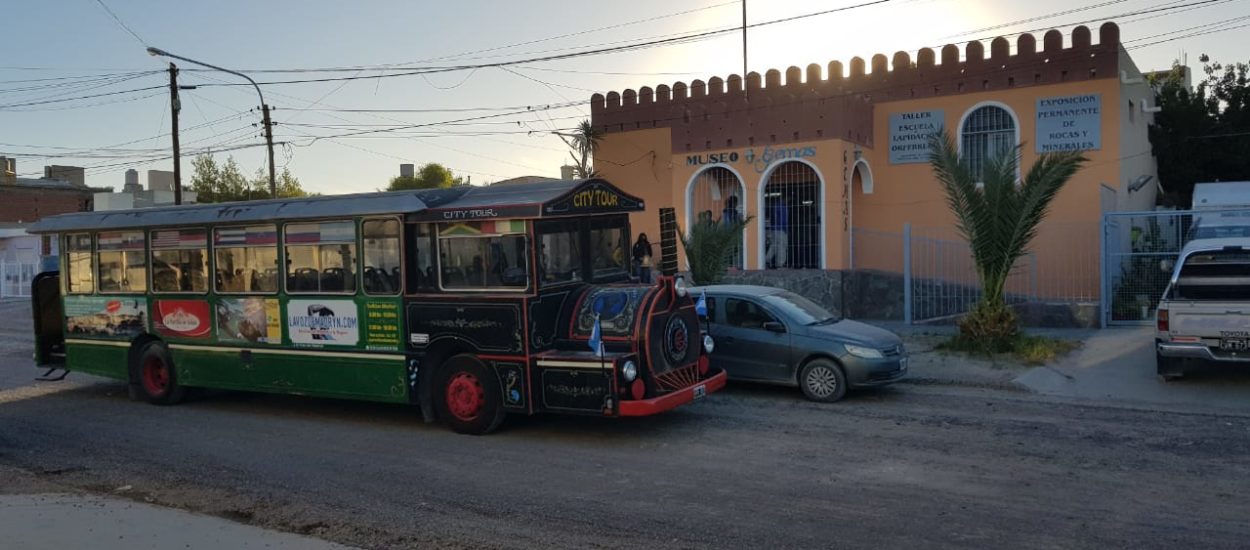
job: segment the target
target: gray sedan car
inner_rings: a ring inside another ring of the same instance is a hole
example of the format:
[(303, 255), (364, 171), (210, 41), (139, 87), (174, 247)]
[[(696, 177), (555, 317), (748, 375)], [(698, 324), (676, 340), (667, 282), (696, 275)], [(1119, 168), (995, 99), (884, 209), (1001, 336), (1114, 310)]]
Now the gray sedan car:
[(726, 371), (730, 379), (771, 383), (799, 387), (807, 398), (815, 401), (832, 402), (843, 398), (848, 389), (883, 385), (899, 380), (907, 371), (907, 355), (900, 338), (892, 332), (866, 324), (838, 318), (813, 301), (786, 290), (770, 287), (743, 285), (714, 285), (692, 288), (692, 296), (706, 295), (708, 330), (714, 340), (713, 363)]

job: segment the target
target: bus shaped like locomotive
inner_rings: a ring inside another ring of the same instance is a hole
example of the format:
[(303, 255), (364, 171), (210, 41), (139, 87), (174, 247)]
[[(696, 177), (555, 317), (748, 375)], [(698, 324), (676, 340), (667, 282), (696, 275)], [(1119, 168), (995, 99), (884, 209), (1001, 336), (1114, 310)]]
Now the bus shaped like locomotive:
[[(599, 178), (471, 187), (65, 214), (42, 219), (31, 232), (59, 235), (61, 271), (42, 274), (33, 283), (37, 364), (126, 380), (133, 394), (160, 405), (178, 402), (187, 388), (206, 387), (418, 404), (427, 422), (438, 418), (460, 433), (488, 433), (509, 413), (553, 412), (613, 416), (646, 416), (685, 404), (723, 387), (726, 375), (708, 363), (713, 342), (703, 332), (692, 300), (678, 280), (662, 276), (655, 285), (638, 285), (630, 278), (628, 213), (644, 210), (644, 203)], [(602, 353), (589, 344), (597, 335)]]

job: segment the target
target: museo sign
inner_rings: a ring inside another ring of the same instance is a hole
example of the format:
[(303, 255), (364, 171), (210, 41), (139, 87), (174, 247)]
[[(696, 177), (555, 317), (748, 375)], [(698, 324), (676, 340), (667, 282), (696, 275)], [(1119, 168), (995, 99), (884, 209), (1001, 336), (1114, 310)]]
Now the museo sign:
[(931, 150), (930, 142), (932, 135), (938, 132), (943, 127), (944, 110), (927, 110), (921, 111), (891, 113), (889, 119), (889, 164), (928, 163)]
[(1097, 150), (1101, 148), (1101, 94), (1082, 94), (1082, 95), (1042, 98), (1037, 99), (1036, 116), (1036, 152), (1043, 153), (1072, 150)]

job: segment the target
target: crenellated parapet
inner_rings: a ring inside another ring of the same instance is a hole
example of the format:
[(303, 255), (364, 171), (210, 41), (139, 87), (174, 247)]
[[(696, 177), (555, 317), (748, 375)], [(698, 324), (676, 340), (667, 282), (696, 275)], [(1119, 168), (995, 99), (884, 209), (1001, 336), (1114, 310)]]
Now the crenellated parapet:
[(1110, 21), (1100, 26), (1098, 44), (1093, 43), (1090, 29), (1082, 25), (1074, 28), (1067, 48), (1061, 31), (1051, 30), (1042, 35), (1040, 48), (1034, 34), (1019, 35), (1013, 55), (1008, 39), (999, 36), (989, 43), (989, 52), (981, 41), (968, 42), (963, 49), (949, 44), (937, 52), (929, 48), (921, 49), (914, 60), (905, 52), (896, 52), (891, 58), (879, 53), (868, 60), (853, 57), (847, 66), (836, 60), (823, 67), (817, 64), (759, 73), (721, 77), (613, 92), (591, 96), (592, 124), (608, 133), (654, 128), (671, 128), (674, 153), (835, 138), (872, 146), (872, 108), (876, 103), (1118, 77), (1120, 45), (1119, 27)]

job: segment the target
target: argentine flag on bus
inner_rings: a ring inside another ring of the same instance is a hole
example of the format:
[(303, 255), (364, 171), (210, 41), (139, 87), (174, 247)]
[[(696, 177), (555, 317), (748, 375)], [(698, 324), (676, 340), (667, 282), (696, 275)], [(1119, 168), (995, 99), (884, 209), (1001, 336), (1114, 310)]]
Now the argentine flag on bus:
[(707, 307), (706, 295), (705, 291), (701, 290), (700, 296), (695, 305), (695, 309), (697, 314), (701, 317), (706, 317), (708, 312)]
[(603, 358), (604, 353), (601, 334), (601, 326), (599, 316), (596, 312), (594, 323), (588, 343), (590, 348), (596, 353), (597, 357)]

